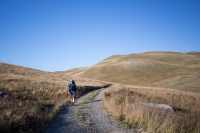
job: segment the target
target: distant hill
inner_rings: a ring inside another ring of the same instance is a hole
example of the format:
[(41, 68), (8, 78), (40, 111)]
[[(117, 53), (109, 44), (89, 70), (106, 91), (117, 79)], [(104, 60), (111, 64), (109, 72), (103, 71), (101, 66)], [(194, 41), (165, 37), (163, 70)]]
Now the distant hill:
[(77, 76), (105, 81), (130, 85), (148, 86), (161, 87), (171, 88), (195, 92), (200, 92), (200, 52), (179, 53), (177, 52), (146, 52), (144, 53), (135, 54), (121, 55), (114, 55), (107, 58), (93, 66), (85, 68), (75, 69), (70, 70), (65, 72), (67, 74), (72, 74)]
[[(67, 73), (62, 71), (56, 72), (51, 72), (43, 71), (31, 68), (24, 67), (6, 63), (0, 62), (0, 89), (4, 88), (4, 89), (6, 88), (2, 86), (11, 86), (13, 85), (10, 83), (20, 84), (20, 82), (25, 82), (29, 80), (34, 83), (47, 82), (47, 84), (53, 83), (58, 84), (64, 87), (69, 83), (69, 79), (73, 79), (81, 86), (87, 86), (89, 82), (90, 84), (90, 86), (102, 86), (103, 83), (99, 81), (97, 81), (90, 79), (86, 79), (72, 76), (76, 73), (80, 73), (82, 70), (82, 68), (75, 69), (71, 71), (73, 72), (75, 70), (75, 72), (73, 73), (70, 74), (70, 70), (66, 72), (69, 72)], [(13, 80), (13, 82), (9, 82), (12, 80)], [(32, 86), (31, 84), (30, 88)], [(16, 86), (18, 86), (17, 84)], [(12, 88), (14, 87), (10, 87)]]
[(200, 92), (200, 52), (190, 52), (186, 53), (170, 52), (145, 52), (145, 53), (122, 55), (114, 55), (107, 58), (93, 66), (89, 67), (85, 67), (77, 68), (65, 71), (53, 72), (47, 72), (24, 67), (4, 63), (0, 63), (0, 79), (7, 77), (11, 78), (37, 80), (42, 81), (55, 82), (63, 84), (67, 84), (70, 78), (74, 78), (79, 84), (86, 85), (91, 81), (86, 79), (99, 80), (109, 82), (131, 85), (158, 87), (170, 88), (194, 92)]

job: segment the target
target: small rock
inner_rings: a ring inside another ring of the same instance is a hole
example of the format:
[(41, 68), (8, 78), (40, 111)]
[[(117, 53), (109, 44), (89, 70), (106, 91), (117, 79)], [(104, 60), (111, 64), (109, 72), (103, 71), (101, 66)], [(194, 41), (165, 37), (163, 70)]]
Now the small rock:
[(154, 108), (152, 107), (165, 110), (170, 112), (174, 112), (172, 107), (166, 104), (162, 104), (150, 103), (146, 103), (142, 102), (142, 103), (139, 104), (141, 105), (145, 105), (149, 107), (150, 107)]
[(13, 97), (7, 93), (5, 92), (0, 92), (0, 98), (11, 98), (12, 100)]

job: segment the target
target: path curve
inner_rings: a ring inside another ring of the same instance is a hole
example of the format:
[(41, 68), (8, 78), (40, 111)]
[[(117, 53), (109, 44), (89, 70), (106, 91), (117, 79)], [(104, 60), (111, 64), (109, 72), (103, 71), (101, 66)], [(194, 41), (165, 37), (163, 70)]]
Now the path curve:
[[(141, 132), (134, 129), (125, 129), (119, 124), (108, 116), (105, 110), (103, 109), (101, 101), (102, 99), (102, 95), (105, 90), (106, 89), (101, 89), (101, 90), (93, 100), (86, 100), (88, 96), (91, 92), (84, 95), (79, 98), (75, 100), (75, 106), (65, 106), (59, 113), (57, 117), (50, 127), (47, 133), (56, 133), (54, 132), (61, 133), (141, 133)], [(77, 119), (76, 115), (78, 111), (82, 114), (83, 120), (81, 121)]]

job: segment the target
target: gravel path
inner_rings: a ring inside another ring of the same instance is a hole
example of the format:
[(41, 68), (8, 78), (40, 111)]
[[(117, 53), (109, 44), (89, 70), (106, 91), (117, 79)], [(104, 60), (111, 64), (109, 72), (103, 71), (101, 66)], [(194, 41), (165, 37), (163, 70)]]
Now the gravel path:
[(75, 101), (75, 106), (65, 106), (59, 113), (57, 117), (50, 127), (47, 133), (98, 133), (139, 133), (141, 132), (133, 129), (125, 129), (115, 121), (110, 118), (102, 107), (101, 98), (102, 95), (105, 89), (101, 89), (101, 90), (96, 96), (93, 100), (87, 100), (88, 96), (91, 92), (82, 96)]

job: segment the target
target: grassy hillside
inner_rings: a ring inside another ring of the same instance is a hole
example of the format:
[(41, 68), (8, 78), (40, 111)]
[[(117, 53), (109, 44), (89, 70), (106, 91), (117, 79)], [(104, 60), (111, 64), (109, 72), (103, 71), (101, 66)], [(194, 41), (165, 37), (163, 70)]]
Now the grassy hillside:
[[(134, 88), (134, 92), (140, 93), (155, 92), (156, 96), (154, 96), (154, 93), (149, 94), (145, 94), (144, 99), (153, 99), (147, 102), (152, 102), (161, 103), (159, 99), (164, 100), (162, 103), (166, 103), (176, 108), (180, 108), (184, 110), (192, 111), (184, 107), (189, 107), (187, 101), (193, 101), (195, 97), (197, 103), (194, 104), (197, 113), (199, 113), (199, 95), (194, 94), (190, 95), (190, 92), (196, 92), (200, 93), (200, 53), (198, 52), (183, 53), (169, 52), (146, 52), (146, 53), (123, 55), (116, 55), (109, 57), (93, 66), (89, 67), (78, 68), (60, 72), (47, 72), (24, 67), (4, 63), (0, 63), (0, 92), (7, 92), (13, 96), (13, 100), (10, 99), (0, 98), (0, 132), (41, 132), (45, 127), (54, 117), (61, 107), (69, 102), (69, 98), (66, 94), (66, 87), (69, 82), (69, 79), (74, 79), (78, 85), (79, 95), (84, 92), (91, 89), (96, 89), (107, 86), (112, 83), (125, 84), (127, 88)], [(179, 102), (179, 105), (171, 102), (180, 100), (179, 96), (184, 92), (179, 92), (175, 95), (174, 91), (167, 89), (158, 90), (152, 87), (163, 88), (169, 88), (187, 91), (184, 95), (187, 100)], [(131, 98), (131, 97), (128, 93), (122, 98), (126, 97)], [(147, 88), (151, 88), (150, 91), (146, 91)], [(169, 93), (172, 98), (168, 99)], [(115, 116), (118, 113), (113, 112)], [(105, 99), (109, 100), (110, 96)], [(131, 100), (127, 102), (133, 103)], [(186, 115), (186, 117), (190, 117), (190, 115)], [(197, 116), (197, 117), (199, 121), (199, 114)], [(118, 109), (118, 104), (115, 108)], [(141, 95), (139, 94), (139, 100)], [(191, 118), (195, 118), (192, 115)], [(136, 85), (139, 86), (135, 88)], [(175, 99), (171, 101), (170, 99)], [(121, 117), (120, 113), (119, 117)], [(198, 125), (197, 129), (199, 129)]]
[(200, 73), (200, 53), (196, 52), (185, 53), (169, 52), (147, 52), (145, 53), (136, 54), (122, 55), (117, 55), (109, 57), (95, 65), (86, 69), (82, 71), (77, 71), (76, 75), (83, 77), (118, 83), (124, 84), (135, 85), (145, 86), (170, 87), (177, 89), (190, 91), (195, 92), (200, 92), (199, 85), (199, 76), (197, 75), (187, 80), (190, 84), (183, 82), (186, 80), (181, 80), (172, 86), (169, 82), (176, 77), (186, 77), (184, 76), (190, 77), (190, 75), (194, 75)]
[(48, 124), (52, 120), (56, 114), (60, 109), (60, 107), (69, 103), (69, 97), (66, 92), (67, 92), (67, 86), (70, 78), (75, 79), (78, 88), (79, 96), (82, 93), (91, 89), (97, 89), (109, 85), (98, 81), (81, 78), (75, 78), (69, 75), (62, 72), (56, 72), (54, 73), (41, 71), (24, 67), (17, 66), (9, 64), (4, 63), (0, 63), (0, 92), (5, 92), (11, 95), (13, 99), (4, 98), (0, 98), (0, 132), (41, 132)]
[(197, 74), (193, 74), (178, 76), (173, 78), (162, 80), (158, 82), (154, 83), (156, 87), (157, 86), (167, 88), (172, 88), (185, 91), (189, 91), (188, 90), (192, 92), (199, 92), (200, 94), (200, 73), (195, 73)]

